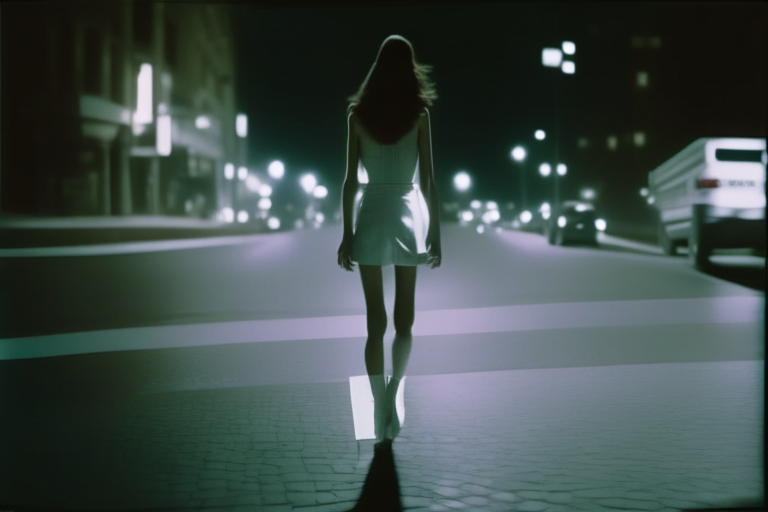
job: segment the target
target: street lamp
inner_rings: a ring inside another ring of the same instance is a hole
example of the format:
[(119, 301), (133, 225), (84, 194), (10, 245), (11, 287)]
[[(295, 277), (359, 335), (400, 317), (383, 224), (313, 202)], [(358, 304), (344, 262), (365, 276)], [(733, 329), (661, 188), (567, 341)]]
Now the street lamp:
[(538, 140), (543, 140), (546, 138), (546, 134), (544, 130), (540, 130), (540, 129), (535, 131), (535, 138)]
[(275, 179), (281, 179), (285, 173), (284, 165), (281, 161), (275, 160), (269, 164), (268, 168), (268, 172), (269, 176)]
[(309, 173), (302, 176), (300, 180), (300, 185), (308, 195), (313, 191), (317, 184), (317, 180), (313, 174)]
[(321, 185), (314, 188), (312, 193), (315, 198), (321, 199), (326, 197), (328, 193), (328, 191), (326, 187)]
[(549, 176), (551, 172), (551, 168), (550, 164), (546, 163), (542, 163), (539, 167), (539, 171), (542, 176), (545, 177)]
[(461, 171), (455, 175), (454, 180), (454, 186), (458, 191), (463, 192), (467, 190), (471, 185), (471, 180), (469, 175), (465, 172)]
[(526, 152), (524, 148), (520, 146), (515, 146), (511, 152), (511, 156), (516, 162), (520, 163), (520, 178), (521, 200), (521, 208), (525, 211), (526, 203), (525, 176), (525, 168), (524, 161), (525, 163)]

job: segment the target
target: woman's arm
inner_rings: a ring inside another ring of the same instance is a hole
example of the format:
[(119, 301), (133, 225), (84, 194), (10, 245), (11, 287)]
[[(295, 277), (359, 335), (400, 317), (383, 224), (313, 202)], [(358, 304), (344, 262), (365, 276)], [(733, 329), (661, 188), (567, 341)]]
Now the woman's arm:
[(346, 175), (342, 191), (342, 204), (343, 230), (344, 238), (351, 238), (353, 234), (352, 215), (354, 204), (354, 197), (358, 188), (358, 177), (357, 173), (359, 164), (359, 145), (355, 114), (352, 111), (348, 116), (348, 131), (347, 152)]
[(432, 153), (430, 119), (428, 110), (425, 108), (419, 119), (418, 137), (419, 149), (420, 186), (427, 203), (430, 219), (428, 232), (426, 242), (428, 247), (434, 245), (439, 248), (440, 246), (440, 215), (439, 202), (434, 175)]

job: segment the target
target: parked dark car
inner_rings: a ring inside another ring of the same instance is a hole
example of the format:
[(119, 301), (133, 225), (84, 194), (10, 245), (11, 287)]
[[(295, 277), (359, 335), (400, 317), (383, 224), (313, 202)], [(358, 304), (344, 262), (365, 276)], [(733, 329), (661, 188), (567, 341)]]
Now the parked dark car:
[(598, 246), (597, 237), (596, 216), (594, 208), (591, 204), (577, 201), (566, 201), (553, 210), (548, 223), (548, 242), (553, 245), (562, 245), (572, 243), (577, 243)]

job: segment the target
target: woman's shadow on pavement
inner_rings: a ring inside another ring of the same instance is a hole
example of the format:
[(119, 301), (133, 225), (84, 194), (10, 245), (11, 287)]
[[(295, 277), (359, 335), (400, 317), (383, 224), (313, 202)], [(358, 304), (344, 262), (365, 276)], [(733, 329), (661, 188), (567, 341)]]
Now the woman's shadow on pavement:
[(391, 439), (385, 439), (375, 445), (373, 458), (357, 504), (347, 512), (380, 511), (404, 511), (401, 501), (398, 477), (394, 461)]

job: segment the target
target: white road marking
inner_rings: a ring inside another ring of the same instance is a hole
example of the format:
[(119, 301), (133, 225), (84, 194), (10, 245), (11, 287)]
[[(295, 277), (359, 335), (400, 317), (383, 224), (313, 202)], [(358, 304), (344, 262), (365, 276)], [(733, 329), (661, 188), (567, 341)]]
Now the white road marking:
[[(417, 312), (413, 335), (420, 336), (524, 331), (589, 327), (689, 324), (752, 323), (761, 321), (764, 308), (764, 296), (738, 296), (730, 297), (542, 304), (428, 311)], [(22, 359), (103, 352), (175, 348), (229, 344), (348, 338), (366, 338), (366, 315), (341, 316), (245, 321), (128, 328), (5, 339), (0, 339), (0, 360)]]
[(269, 234), (256, 234), (252, 235), (211, 237), (175, 240), (146, 241), (73, 246), (51, 247), (20, 248), (0, 249), (0, 258), (83, 256), (93, 256), (153, 252), (211, 247), (251, 243), (262, 240)]

